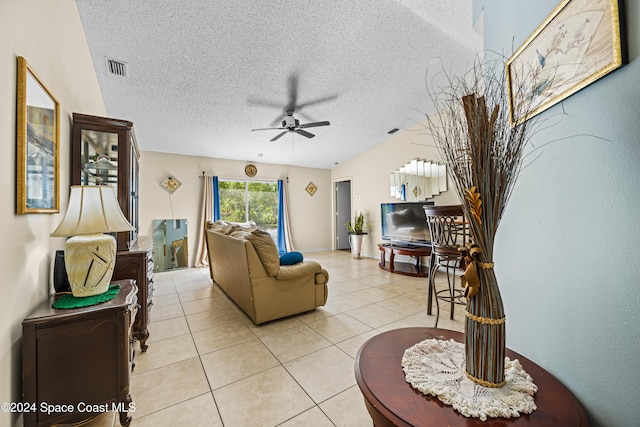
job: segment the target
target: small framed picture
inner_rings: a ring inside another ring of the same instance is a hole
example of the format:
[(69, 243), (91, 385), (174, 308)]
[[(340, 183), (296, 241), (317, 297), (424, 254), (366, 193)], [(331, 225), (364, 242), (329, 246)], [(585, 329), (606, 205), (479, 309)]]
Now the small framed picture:
[(178, 188), (181, 184), (177, 179), (169, 175), (159, 184), (163, 188), (171, 194)]
[(311, 197), (312, 196), (313, 196), (317, 190), (317, 188), (313, 182), (309, 182), (309, 183), (305, 189)]

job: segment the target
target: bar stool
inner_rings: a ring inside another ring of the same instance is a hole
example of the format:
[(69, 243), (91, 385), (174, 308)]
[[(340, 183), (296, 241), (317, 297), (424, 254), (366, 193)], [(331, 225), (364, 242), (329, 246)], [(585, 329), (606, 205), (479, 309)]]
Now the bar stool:
[[(440, 312), (439, 307), (439, 301), (444, 301), (450, 304), (450, 319), (454, 320), (454, 309), (456, 304), (465, 305), (464, 290), (456, 286), (456, 271), (464, 269), (464, 253), (459, 250), (469, 241), (468, 226), (464, 218), (464, 213), (461, 205), (453, 205), (451, 206), (424, 206), (425, 213), (431, 237), (432, 253), (429, 275), (429, 300), (435, 297), (437, 310), (435, 327), (437, 327)], [(447, 288), (436, 291), (435, 286), (435, 274), (439, 268), (444, 268), (447, 280)]]

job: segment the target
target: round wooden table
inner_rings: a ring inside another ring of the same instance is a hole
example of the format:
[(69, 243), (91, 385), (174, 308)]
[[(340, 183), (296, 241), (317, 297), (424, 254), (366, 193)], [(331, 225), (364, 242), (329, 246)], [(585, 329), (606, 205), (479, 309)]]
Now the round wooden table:
[(407, 382), (401, 364), (401, 359), (406, 349), (421, 341), (431, 338), (464, 342), (463, 333), (441, 329), (416, 327), (398, 329), (385, 332), (371, 338), (358, 351), (355, 364), (355, 375), (369, 413), (376, 427), (393, 426), (481, 426), (489, 427), (506, 426), (547, 426), (551, 427), (588, 426), (589, 422), (583, 407), (568, 389), (558, 380), (539, 366), (517, 353), (507, 349), (506, 354), (511, 360), (518, 359), (527, 373), (531, 375), (539, 390), (534, 396), (537, 409), (531, 415), (524, 414), (517, 418), (488, 418), (486, 422), (476, 418), (467, 418), (434, 397), (427, 396), (416, 390)]

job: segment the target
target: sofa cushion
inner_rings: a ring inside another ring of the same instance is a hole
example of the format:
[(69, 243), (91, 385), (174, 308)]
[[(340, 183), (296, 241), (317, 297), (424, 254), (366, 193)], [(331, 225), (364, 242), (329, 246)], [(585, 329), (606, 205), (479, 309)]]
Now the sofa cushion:
[(265, 269), (270, 276), (276, 276), (280, 268), (280, 259), (278, 251), (274, 241), (270, 234), (262, 230), (256, 229), (245, 236), (251, 242), (260, 258)]
[(246, 239), (247, 237), (251, 232), (238, 227), (234, 227), (232, 232), (228, 234), (230, 235), (229, 236), (239, 239)]
[(294, 251), (292, 252), (288, 252), (280, 256), (280, 265), (293, 265), (299, 263), (303, 261), (303, 255), (299, 252)]
[(241, 223), (239, 222), (235, 222), (221, 221), (224, 222), (228, 225), (232, 226), (237, 229), (240, 229), (248, 231), (252, 231), (257, 229), (257, 225), (256, 225), (255, 221), (250, 221)]
[(227, 235), (231, 233), (234, 229), (234, 227), (227, 223), (223, 221), (209, 222), (211, 221), (207, 222), (207, 230), (210, 230), (215, 232), (218, 233)]

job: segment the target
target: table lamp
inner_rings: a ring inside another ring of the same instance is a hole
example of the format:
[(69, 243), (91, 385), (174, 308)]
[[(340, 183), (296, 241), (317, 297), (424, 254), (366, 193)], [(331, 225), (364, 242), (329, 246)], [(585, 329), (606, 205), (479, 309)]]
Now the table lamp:
[(60, 225), (51, 233), (51, 237), (63, 237), (72, 236), (65, 242), (65, 264), (73, 296), (82, 297), (101, 294), (107, 291), (112, 277), (116, 258), (116, 242), (114, 237), (103, 233), (107, 233), (134, 230), (133, 226), (127, 220), (121, 210), (112, 187), (101, 185), (92, 185), (88, 186), (71, 186), (70, 198), (66, 213)]

